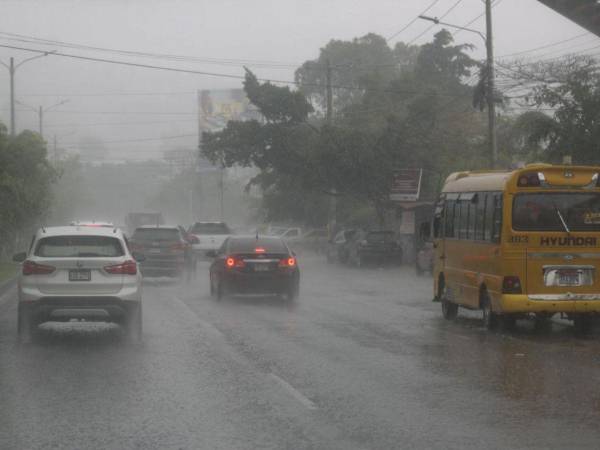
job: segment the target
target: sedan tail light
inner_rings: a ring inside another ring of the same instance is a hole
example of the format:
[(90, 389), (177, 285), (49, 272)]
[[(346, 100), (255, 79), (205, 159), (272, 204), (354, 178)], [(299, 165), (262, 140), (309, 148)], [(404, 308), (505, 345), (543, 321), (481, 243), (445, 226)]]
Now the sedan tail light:
[(282, 259), (281, 259), (279, 263), (279, 267), (283, 267), (292, 268), (296, 266), (296, 259), (293, 257), (288, 257), (290, 258)]
[(137, 274), (137, 263), (132, 260), (128, 260), (123, 263), (116, 265), (105, 266), (104, 269), (107, 273), (112, 274), (135, 275)]
[(226, 267), (230, 269), (233, 268), (241, 268), (245, 267), (245, 262), (241, 259), (233, 257), (228, 257), (225, 262), (226, 263)]
[(51, 274), (56, 270), (55, 267), (47, 265), (39, 264), (32, 261), (27, 260), (23, 262), (22, 269), (22, 275), (40, 275)]

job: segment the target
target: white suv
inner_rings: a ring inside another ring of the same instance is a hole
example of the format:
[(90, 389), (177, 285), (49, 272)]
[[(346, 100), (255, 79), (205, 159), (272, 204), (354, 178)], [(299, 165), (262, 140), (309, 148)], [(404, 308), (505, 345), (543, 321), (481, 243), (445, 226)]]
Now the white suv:
[[(29, 251), (17, 254), (13, 257), (13, 261), (22, 262), (22, 268), (18, 280), (18, 333), (20, 341), (28, 341), (38, 324), (47, 321), (63, 321), (75, 318), (88, 320), (117, 322), (125, 326), (131, 339), (140, 341), (142, 330), (142, 278), (136, 259), (129, 249), (122, 232), (118, 228), (66, 226), (42, 228), (38, 231), (32, 241)], [(143, 255), (136, 255), (137, 260), (143, 260)]]

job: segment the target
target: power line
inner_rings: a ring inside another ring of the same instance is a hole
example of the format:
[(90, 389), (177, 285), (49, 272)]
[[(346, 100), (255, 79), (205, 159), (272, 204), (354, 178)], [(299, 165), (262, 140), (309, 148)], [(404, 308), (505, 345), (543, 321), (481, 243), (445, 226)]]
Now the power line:
[(386, 43), (400, 34), (408, 28), (418, 20), (420, 15), (424, 15), (426, 13), (434, 6), (440, 1), (438, 0), (434, 0), (431, 4), (414, 18), (400, 30), (392, 35), (386, 39)]
[(186, 134), (180, 135), (166, 136), (158, 138), (144, 138), (123, 140), (101, 141), (97, 143), (65, 143), (62, 145), (69, 146), (94, 146), (108, 144), (114, 144), (129, 143), (140, 142), (159, 141), (175, 139), (190, 137), (198, 137), (197, 133), (192, 134)]
[[(422, 36), (429, 32), (431, 29), (437, 26), (438, 25), (434, 23), (421, 33), (406, 44), (408, 45), (412, 44), (414, 42)], [(439, 17), (439, 20), (443, 19), (460, 4), (463, 0), (459, 0), (448, 9), (443, 15)]]
[[(478, 20), (484, 16), (485, 16), (485, 11), (480, 14), (461, 27), (465, 28), (471, 25)], [(500, 4), (503, 0), (494, 0), (492, 7), (493, 8)], [(453, 37), (454, 36), (465, 30), (459, 29), (453, 33)]]
[(501, 55), (496, 58), (502, 58), (511, 57), (527, 53), (529, 53), (548, 48), (553, 47), (565, 43), (569, 42), (590, 34), (589, 32), (584, 32), (586, 33), (579, 34), (568, 39), (563, 40), (555, 42), (538, 47), (526, 50), (516, 52), (502, 55)]
[[(0, 48), (6, 48), (23, 51), (38, 53), (46, 53), (50, 56), (59, 56), (82, 60), (100, 62), (111, 64), (128, 66), (140, 68), (192, 74), (234, 79), (243, 80), (246, 76), (240, 75), (228, 74), (213, 72), (201, 71), (190, 69), (177, 68), (168, 66), (161, 66), (109, 59), (84, 56), (58, 52), (49, 53), (43, 50), (0, 44)], [(376, 92), (402, 94), (411, 94), (428, 95), (424, 92), (404, 90), (361, 88), (360, 87), (335, 85), (333, 88), (346, 90), (366, 92)], [(256, 77), (258, 81), (270, 83), (275, 83), (298, 86), (324, 87), (319, 83), (304, 83), (295, 81), (260, 78)], [(451, 97), (463, 97), (460, 95), (445, 93), (440, 93), (440, 95)], [(463, 0), (459, 0), (454, 6), (456, 6)], [(453, 9), (452, 7), (448, 12)]]
[(9, 36), (0, 38), (2, 39), (12, 41), (30, 43), (55, 47), (56, 46), (67, 48), (117, 54), (122, 55), (147, 58), (197, 62), (203, 63), (239, 66), (249, 65), (269, 67), (296, 67), (300, 65), (296, 63), (267, 60), (243, 59), (224, 58), (198, 57), (193, 56), (145, 52), (117, 49), (85, 45), (56, 40), (51, 40), (37, 37), (5, 32), (0, 32), (0, 35)]

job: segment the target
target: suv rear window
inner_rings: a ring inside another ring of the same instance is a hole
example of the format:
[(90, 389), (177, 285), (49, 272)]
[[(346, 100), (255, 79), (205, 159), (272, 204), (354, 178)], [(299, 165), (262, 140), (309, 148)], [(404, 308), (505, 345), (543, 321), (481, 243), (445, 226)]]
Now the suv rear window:
[(34, 254), (41, 257), (76, 257), (80, 258), (91, 257), (118, 257), (124, 255), (124, 250), (119, 240), (115, 238), (104, 236), (81, 236), (58, 236), (42, 238), (38, 242)]
[(196, 223), (191, 228), (190, 232), (194, 234), (217, 235), (226, 235), (231, 233), (227, 225), (223, 223)]
[(229, 251), (233, 253), (254, 253), (257, 247), (265, 250), (265, 253), (288, 253), (288, 250), (284, 243), (278, 238), (269, 239), (243, 238), (235, 238), (229, 240)]
[(143, 240), (166, 241), (176, 241), (180, 240), (180, 233), (179, 229), (175, 228), (139, 228), (135, 230), (131, 240)]

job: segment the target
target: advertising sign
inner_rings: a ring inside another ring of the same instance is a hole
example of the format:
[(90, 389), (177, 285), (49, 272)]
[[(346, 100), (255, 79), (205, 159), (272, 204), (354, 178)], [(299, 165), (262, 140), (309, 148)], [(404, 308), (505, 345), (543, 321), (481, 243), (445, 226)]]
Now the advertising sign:
[(223, 129), (229, 120), (244, 120), (257, 119), (259, 116), (257, 112), (251, 108), (250, 103), (242, 89), (226, 89), (222, 90), (198, 90), (199, 131), (217, 131)]
[(420, 192), (422, 173), (422, 169), (399, 169), (395, 171), (390, 196), (390, 201), (414, 201), (418, 200)]

